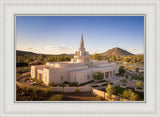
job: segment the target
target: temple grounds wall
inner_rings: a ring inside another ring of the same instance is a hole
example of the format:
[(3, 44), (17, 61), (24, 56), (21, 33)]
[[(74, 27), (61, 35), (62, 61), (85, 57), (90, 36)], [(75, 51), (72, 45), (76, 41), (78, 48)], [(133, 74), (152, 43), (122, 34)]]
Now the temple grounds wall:
[(89, 86), (79, 86), (81, 87), (52, 87), (53, 91), (56, 92), (76, 92), (76, 90), (77, 88), (81, 91), (79, 92), (84, 92), (91, 91), (91, 87)]
[(106, 92), (96, 89), (92, 88), (91, 90), (94, 95), (97, 95), (109, 101), (130, 101), (126, 99), (116, 95), (112, 95), (112, 99), (108, 99), (108, 94)]

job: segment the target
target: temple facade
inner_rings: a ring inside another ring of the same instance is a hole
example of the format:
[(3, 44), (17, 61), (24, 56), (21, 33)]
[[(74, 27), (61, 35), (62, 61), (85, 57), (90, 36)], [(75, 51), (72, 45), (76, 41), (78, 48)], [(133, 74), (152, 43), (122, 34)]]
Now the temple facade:
[(36, 78), (42, 80), (47, 86), (50, 82), (54, 82), (56, 84), (66, 82), (64, 81), (71, 82), (76, 82), (79, 84), (87, 82), (93, 80), (93, 73), (97, 72), (98, 71), (104, 73), (104, 79), (108, 79), (114, 77), (115, 74), (119, 72), (118, 71), (119, 66), (115, 63), (108, 63), (108, 61), (94, 61), (91, 59), (90, 58), (89, 52), (86, 51), (84, 46), (83, 33), (81, 35), (81, 39), (80, 46), (79, 50), (75, 52), (75, 54), (73, 58), (70, 62), (47, 62), (46, 65), (32, 65), (31, 68), (31, 76), (32, 78)]

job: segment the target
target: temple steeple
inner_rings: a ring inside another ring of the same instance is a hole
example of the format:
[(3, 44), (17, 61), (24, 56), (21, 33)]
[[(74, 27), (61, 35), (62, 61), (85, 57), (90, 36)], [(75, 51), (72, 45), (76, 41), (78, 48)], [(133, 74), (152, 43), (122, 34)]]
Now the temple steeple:
[(83, 63), (88, 64), (91, 60), (90, 59), (89, 52), (85, 51), (84, 44), (83, 36), (83, 32), (81, 32), (81, 38), (79, 51), (76, 51), (75, 54), (74, 58), (72, 59), (71, 60), (72, 63)]
[(84, 49), (84, 45), (83, 34), (83, 30), (81, 33), (81, 39), (80, 46), (80, 50), (83, 51)]

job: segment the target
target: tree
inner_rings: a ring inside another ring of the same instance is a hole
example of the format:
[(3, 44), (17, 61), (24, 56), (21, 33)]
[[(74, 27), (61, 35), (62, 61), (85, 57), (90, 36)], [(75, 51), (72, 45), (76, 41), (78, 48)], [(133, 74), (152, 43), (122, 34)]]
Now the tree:
[(143, 83), (141, 81), (137, 81), (136, 84), (137, 87), (143, 87)]
[(131, 100), (129, 101), (134, 101), (138, 100), (138, 95), (135, 93), (130, 89), (128, 90), (123, 91), (123, 96), (122, 94), (123, 98), (125, 98)]
[(106, 91), (108, 95), (108, 98), (111, 99), (112, 98), (112, 94), (116, 91), (115, 90), (114, 86), (113, 86), (109, 84), (108, 84), (106, 88)]
[(92, 59), (95, 60), (100, 60), (100, 55), (96, 53), (92, 55)]
[(80, 88), (78, 86), (76, 89), (76, 93), (80, 93)]
[(119, 74), (121, 75), (125, 73), (125, 71), (124, 66), (120, 66), (119, 69)]
[(47, 60), (47, 62), (55, 62), (55, 60), (56, 62), (55, 57), (50, 56)]
[(93, 75), (94, 79), (97, 80), (102, 80), (104, 77), (104, 73), (99, 72), (95, 72)]
[(123, 95), (121, 95), (125, 98), (129, 99), (132, 92), (132, 90), (130, 88), (129, 90), (125, 90), (123, 91)]
[(138, 95), (133, 92), (130, 94), (130, 96), (129, 100), (132, 101), (137, 101), (138, 97)]
[(49, 85), (50, 86), (52, 87), (56, 85), (55, 84), (54, 82), (50, 82)]
[(32, 92), (33, 94), (33, 88), (28, 87), (26, 90), (26, 92), (30, 95)]
[(128, 75), (125, 76), (127, 80), (128, 76)]
[(48, 88), (50, 89), (45, 90), (45, 94), (48, 96), (51, 96), (53, 93), (53, 89), (52, 89)]
[(58, 94), (53, 96), (48, 100), (51, 101), (59, 101), (63, 100), (63, 95)]
[(34, 91), (33, 91), (36, 96), (39, 96), (42, 92), (42, 90), (40, 89), (34, 89)]

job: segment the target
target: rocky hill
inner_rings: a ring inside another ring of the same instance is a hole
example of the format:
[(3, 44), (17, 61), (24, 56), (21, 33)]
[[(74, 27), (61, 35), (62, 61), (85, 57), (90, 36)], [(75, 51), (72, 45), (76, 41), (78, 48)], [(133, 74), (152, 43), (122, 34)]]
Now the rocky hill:
[(135, 55), (127, 51), (117, 47), (114, 48), (110, 49), (107, 51), (101, 54), (105, 56), (112, 55)]
[(16, 50), (16, 54), (19, 55), (35, 55), (36, 53), (26, 51)]

